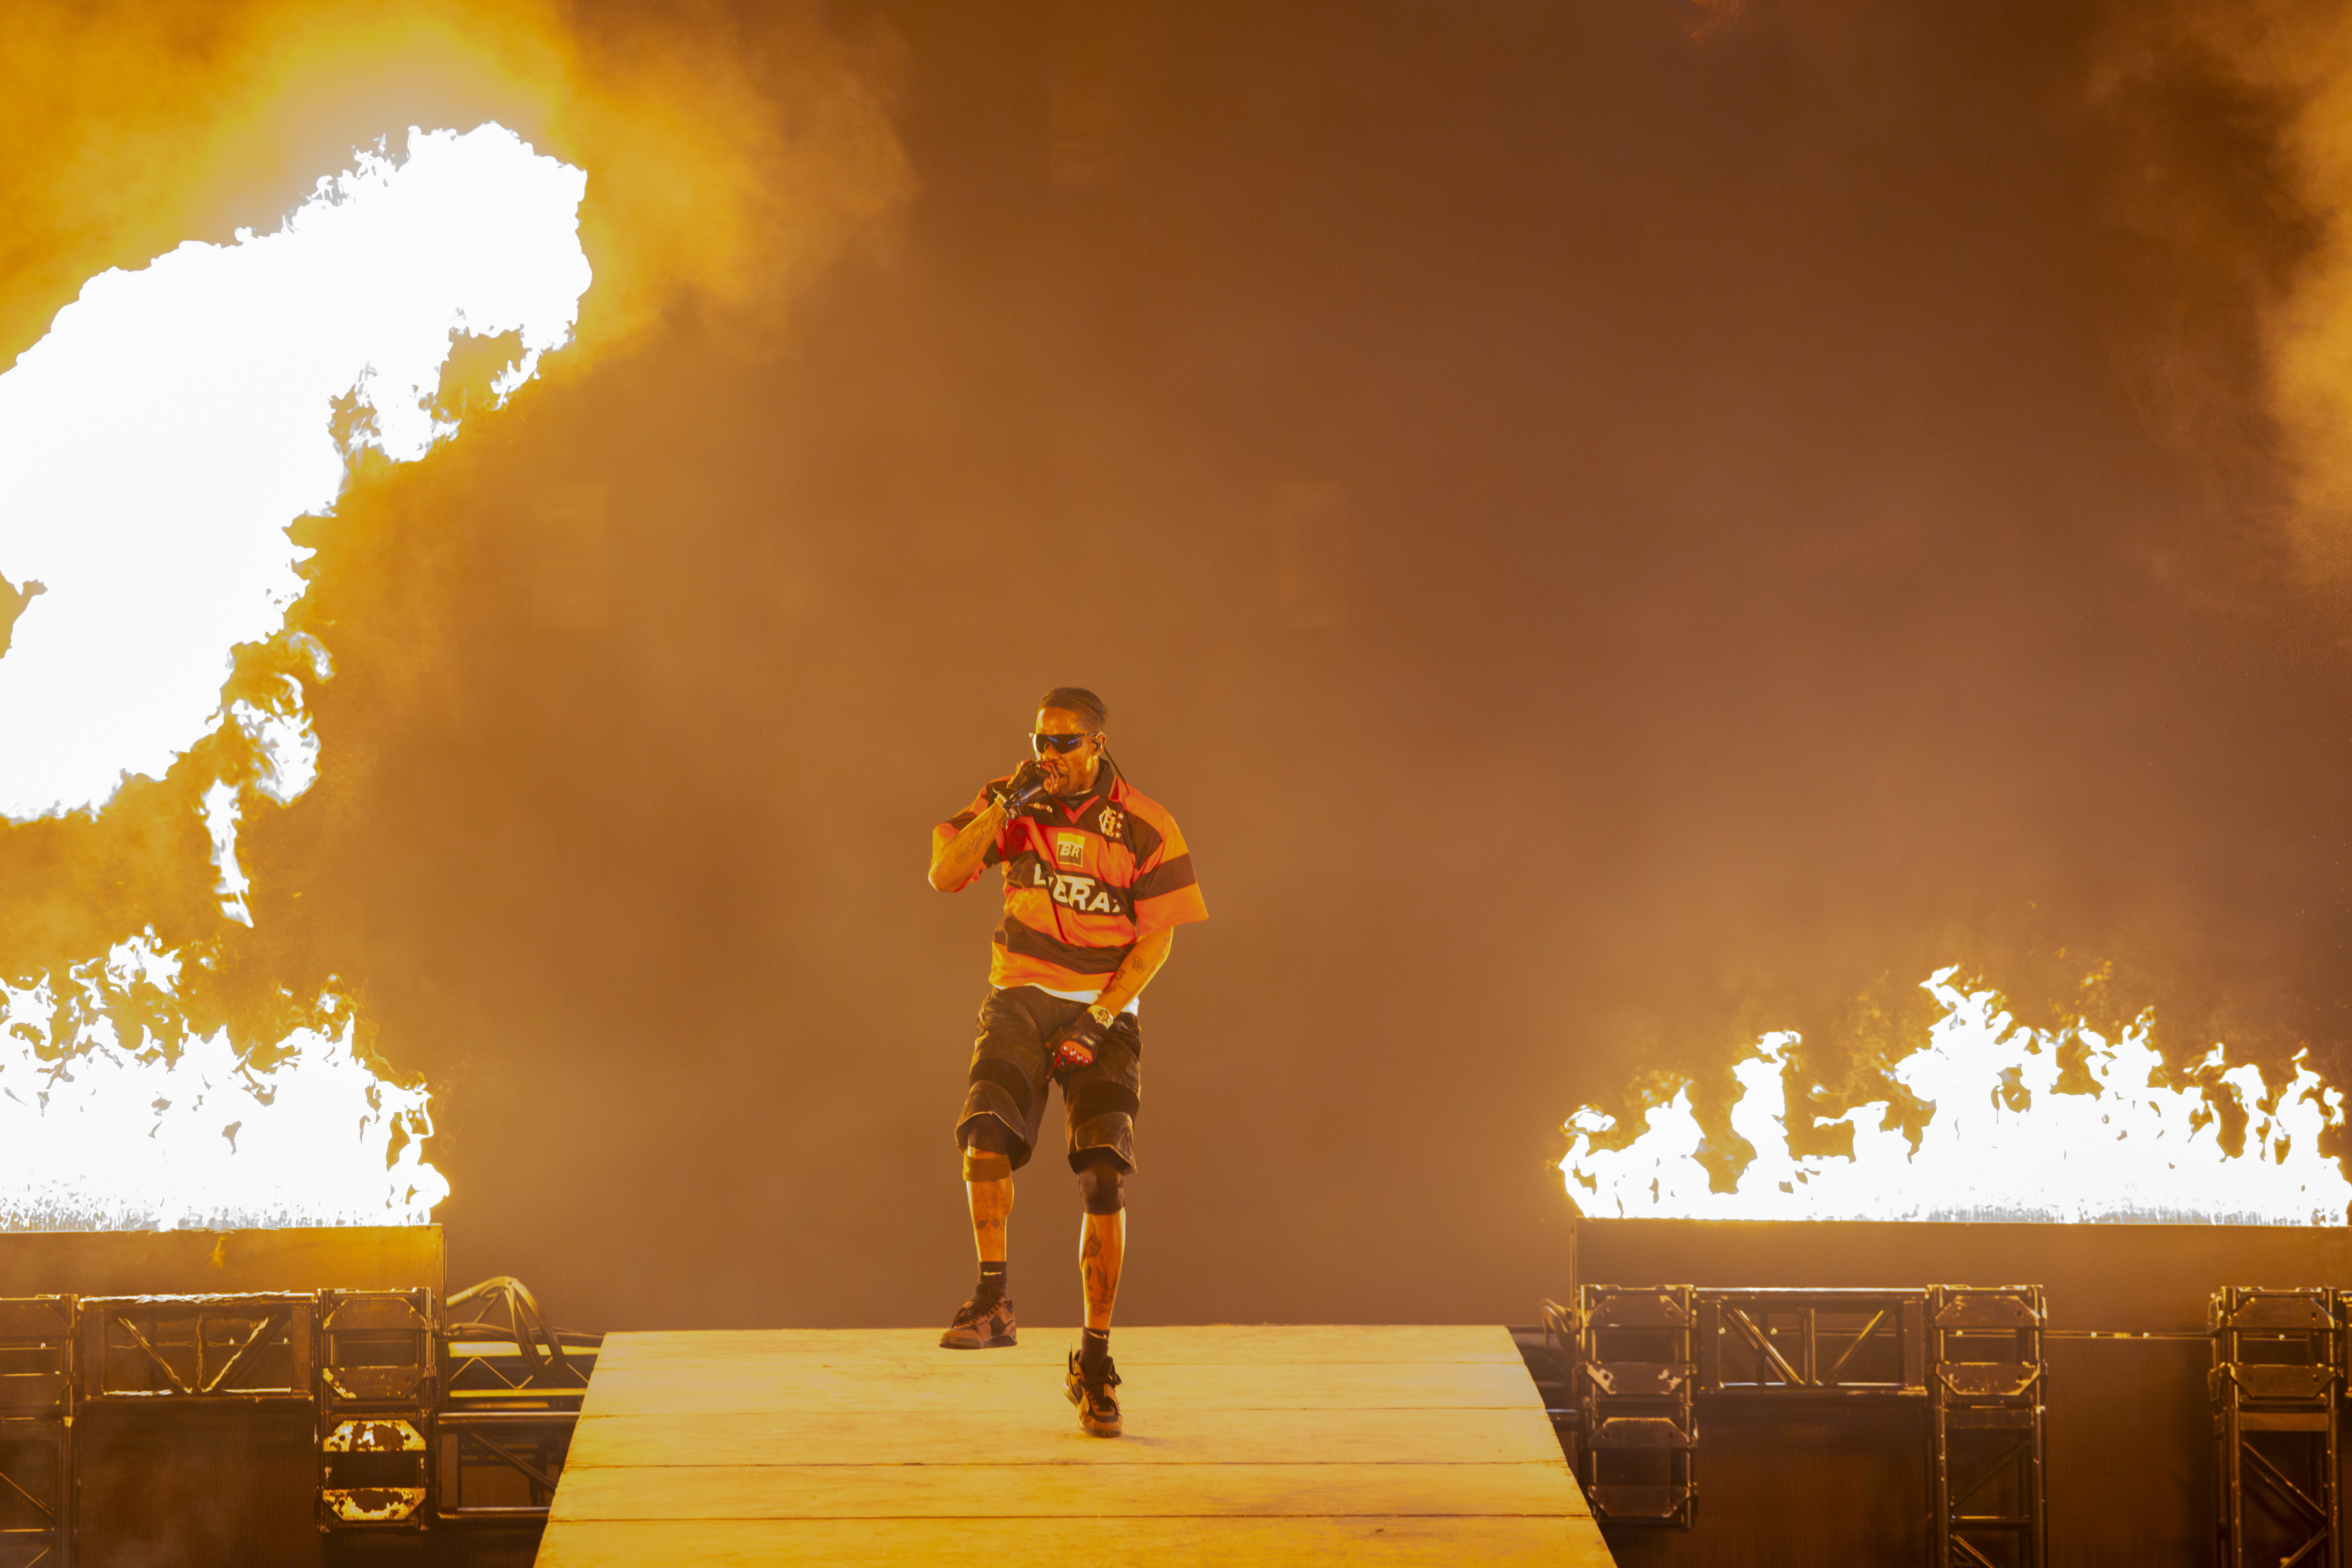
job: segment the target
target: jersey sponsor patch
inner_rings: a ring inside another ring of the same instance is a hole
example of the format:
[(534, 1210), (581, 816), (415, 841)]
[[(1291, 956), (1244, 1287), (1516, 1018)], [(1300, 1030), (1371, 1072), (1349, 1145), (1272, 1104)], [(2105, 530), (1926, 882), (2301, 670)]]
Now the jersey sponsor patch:
[(1059, 833), (1056, 837), (1056, 858), (1058, 865), (1076, 866), (1083, 864), (1085, 839), (1083, 834)]
[(1088, 876), (1066, 876), (1057, 874), (1052, 879), (1050, 895), (1054, 902), (1083, 913), (1100, 914), (1118, 914), (1122, 907), (1110, 886)]

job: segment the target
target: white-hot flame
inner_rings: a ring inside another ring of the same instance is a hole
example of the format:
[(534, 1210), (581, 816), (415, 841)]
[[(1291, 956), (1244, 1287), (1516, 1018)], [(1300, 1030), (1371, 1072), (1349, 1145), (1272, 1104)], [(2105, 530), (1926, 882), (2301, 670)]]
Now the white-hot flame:
[(385, 1083), (353, 1049), (352, 1016), (331, 996), (320, 999), (328, 1027), (301, 1027), (258, 1052), (224, 1030), (196, 1035), (182, 1020), (178, 994), (184, 959), (147, 934), (119, 944), (105, 957), (22, 986), (0, 983), (0, 1229), (158, 1229), (282, 1226), (423, 1224), (449, 1187), (422, 1153), (429, 1131), (428, 1091)]
[[(410, 132), (404, 158), (361, 153), (352, 172), (325, 179), (276, 233), (218, 246), (189, 242), (142, 269), (96, 277), (0, 381), (0, 574), (17, 613), (0, 652), (0, 822), (101, 811), (131, 775), (161, 776), (207, 735), (236, 732), (195, 784), (226, 919), (253, 924), (236, 837), (248, 802), (293, 803), (317, 777), (320, 753), (302, 685), (331, 675), (325, 648), (285, 623), (305, 586), (290, 524), (330, 512), (360, 449), (413, 461), (457, 428), (433, 408), (456, 337), (513, 338), (513, 353), (490, 391), (501, 402), (570, 338), (591, 274), (577, 233), (586, 175), (488, 124), (467, 133)], [(67, 972), (0, 989), (0, 1226), (23, 1228), (424, 1223), (447, 1186), (423, 1156), (426, 1093), (384, 1083), (354, 1051), (349, 1011), (322, 996), (331, 1024), (267, 1043), (189, 1032), (173, 996), (184, 962), (149, 933)], [(276, 641), (281, 670), (258, 697), (225, 698), (239, 647)]]
[(348, 443), (412, 461), (457, 427), (431, 411), (455, 334), (517, 335), (517, 357), (493, 385), (500, 399), (532, 375), (542, 354), (568, 341), (590, 273), (576, 231), (585, 176), (488, 124), (467, 133), (411, 132), (404, 161), (362, 153), (353, 172), (324, 180), (277, 232), (221, 246), (188, 242), (140, 270), (100, 274), (0, 380), (0, 577), (44, 590), (24, 606), (0, 665), (0, 815), (19, 821), (103, 806), (128, 773), (161, 777), (182, 752), (233, 719), (220, 700), (236, 647), (276, 637), (304, 587), (289, 523), (330, 511), (345, 479), (347, 448), (335, 431), (335, 404), (345, 399)]
[[(2352, 1190), (2336, 1161), (2320, 1152), (2320, 1133), (2343, 1122), (2344, 1094), (2324, 1085), (2299, 1055), (2293, 1078), (2273, 1091), (2255, 1065), (2229, 1068), (2216, 1045), (2186, 1088), (2172, 1085), (2144, 1018), (2112, 1042), (2084, 1026), (2053, 1034), (2016, 1026), (1992, 991), (1959, 991), (1947, 968), (1926, 984), (1945, 1009), (1926, 1045), (1890, 1067), (1892, 1079), (1933, 1109), (1916, 1145), (1887, 1118), (1888, 1101), (1871, 1101), (1814, 1126), (1850, 1126), (1853, 1155), (1793, 1155), (1788, 1136), (1785, 1079), (1793, 1034), (1767, 1035), (1734, 1070), (1743, 1092), (1730, 1112), (1730, 1127), (1757, 1151), (1731, 1192), (1716, 1192), (1697, 1156), (1705, 1137), (1685, 1087), (1644, 1113), (1645, 1131), (1621, 1149), (1596, 1146), (1615, 1119), (1586, 1107), (1567, 1123), (1572, 1147), (1560, 1164), (1572, 1200), (1593, 1216), (1804, 1220), (2120, 1221), (2294, 1225), (2345, 1225)], [(2061, 1047), (2075, 1043), (2095, 1093), (2061, 1089)], [(2224, 1148), (2225, 1108), (2244, 1114), (2242, 1152)]]

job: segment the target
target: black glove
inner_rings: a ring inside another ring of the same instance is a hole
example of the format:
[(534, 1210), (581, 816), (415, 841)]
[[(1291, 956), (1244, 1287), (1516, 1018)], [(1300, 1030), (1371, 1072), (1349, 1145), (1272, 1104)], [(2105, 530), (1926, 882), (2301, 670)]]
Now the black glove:
[(1081, 1012), (1074, 1021), (1063, 1029), (1055, 1040), (1054, 1069), (1057, 1074), (1079, 1070), (1092, 1065), (1107, 1038), (1108, 1028), (1089, 1010)]
[(995, 791), (995, 799), (1010, 812), (1016, 812), (1045, 789), (1045, 782), (1042, 768), (1033, 760), (1022, 764), (1015, 773)]

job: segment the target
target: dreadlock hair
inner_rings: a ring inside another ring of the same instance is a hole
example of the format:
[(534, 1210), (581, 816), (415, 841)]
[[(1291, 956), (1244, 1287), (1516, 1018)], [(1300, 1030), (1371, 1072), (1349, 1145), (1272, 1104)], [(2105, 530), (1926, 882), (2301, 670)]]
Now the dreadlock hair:
[(1083, 722), (1089, 733), (1105, 730), (1108, 725), (1108, 709), (1102, 700), (1093, 692), (1081, 687), (1055, 687), (1045, 694), (1039, 702), (1040, 709), (1054, 709), (1070, 712)]

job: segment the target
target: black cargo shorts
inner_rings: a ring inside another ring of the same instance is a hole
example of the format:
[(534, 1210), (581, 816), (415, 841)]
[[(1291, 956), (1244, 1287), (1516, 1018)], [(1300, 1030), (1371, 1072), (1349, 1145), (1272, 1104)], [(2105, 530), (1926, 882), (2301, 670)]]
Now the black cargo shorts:
[[(1052, 1081), (1053, 1040), (1087, 1005), (1057, 997), (1031, 985), (992, 990), (980, 1008), (968, 1088), (957, 1125), (958, 1142), (967, 1147), (974, 1121), (992, 1117), (1002, 1123), (1013, 1143), (1008, 1157), (1014, 1170), (1026, 1163), (1034, 1151)], [(1118, 1015), (1091, 1066), (1062, 1076), (1069, 1163), (1076, 1171), (1089, 1152), (1106, 1150), (1133, 1171), (1134, 1120), (1139, 1107), (1139, 1026), (1134, 1013)]]

